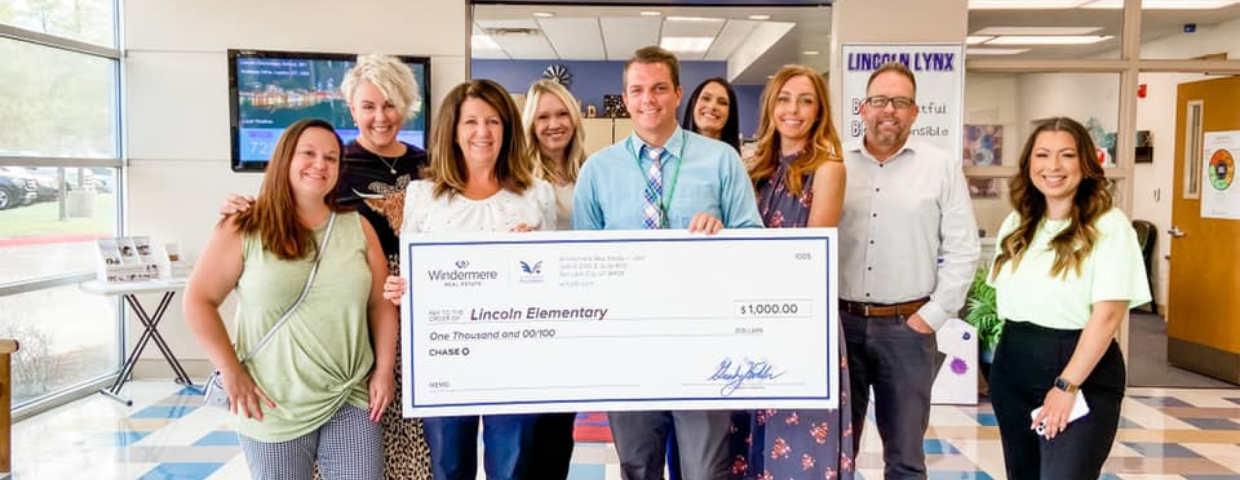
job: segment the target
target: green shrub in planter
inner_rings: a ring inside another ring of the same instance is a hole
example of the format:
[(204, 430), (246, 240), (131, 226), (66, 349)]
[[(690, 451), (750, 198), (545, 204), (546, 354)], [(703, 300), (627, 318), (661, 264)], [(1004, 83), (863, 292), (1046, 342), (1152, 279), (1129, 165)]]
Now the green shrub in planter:
[(989, 273), (989, 265), (982, 265), (976, 272), (966, 303), (967, 313), (962, 320), (976, 328), (984, 363), (990, 363), (1001, 334), (1004, 322), (997, 312), (996, 294), (994, 288), (987, 284), (986, 280)]

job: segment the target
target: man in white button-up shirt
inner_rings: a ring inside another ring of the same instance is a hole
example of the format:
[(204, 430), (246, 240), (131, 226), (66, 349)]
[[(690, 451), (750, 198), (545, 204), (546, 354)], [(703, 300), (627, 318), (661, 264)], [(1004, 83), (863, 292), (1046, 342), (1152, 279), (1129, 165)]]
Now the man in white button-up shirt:
[(844, 149), (848, 180), (844, 208), (839, 229), (841, 234), (840, 309), (847, 345), (852, 394), (853, 438), (858, 451), (871, 386), (874, 391), (877, 426), (884, 445), (885, 480), (927, 478), (922, 443), (929, 419), (931, 389), (935, 373), (937, 348), (934, 332), (959, 311), (972, 280), (979, 253), (976, 222), (959, 158), (908, 136), (918, 113), (915, 77), (903, 64), (891, 63), (878, 68), (869, 80), (861, 112), (866, 128), (864, 139)]

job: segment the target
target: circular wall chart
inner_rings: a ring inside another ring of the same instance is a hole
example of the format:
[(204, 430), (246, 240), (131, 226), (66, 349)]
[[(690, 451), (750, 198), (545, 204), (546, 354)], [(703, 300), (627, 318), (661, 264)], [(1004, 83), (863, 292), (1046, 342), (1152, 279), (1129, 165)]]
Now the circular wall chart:
[(1207, 175), (1212, 185), (1215, 189), (1220, 191), (1228, 189), (1233, 182), (1235, 178), (1236, 165), (1235, 160), (1228, 150), (1224, 149), (1219, 149), (1214, 152), (1210, 158)]

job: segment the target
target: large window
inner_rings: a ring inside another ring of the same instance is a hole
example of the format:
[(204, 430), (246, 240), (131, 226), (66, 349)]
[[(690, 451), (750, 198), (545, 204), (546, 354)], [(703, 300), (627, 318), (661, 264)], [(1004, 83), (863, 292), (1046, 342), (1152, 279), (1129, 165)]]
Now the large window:
[(117, 38), (115, 0), (11, 0), (0, 3), (0, 73), (4, 86), (0, 91), (0, 258), (0, 337), (17, 339), (22, 347), (12, 360), (15, 408), (29, 410), (53, 395), (79, 389), (116, 373), (120, 362), (122, 333), (118, 301), (81, 292), (76, 284), (94, 277), (96, 239), (118, 235), (123, 184), (119, 101), (120, 55)]

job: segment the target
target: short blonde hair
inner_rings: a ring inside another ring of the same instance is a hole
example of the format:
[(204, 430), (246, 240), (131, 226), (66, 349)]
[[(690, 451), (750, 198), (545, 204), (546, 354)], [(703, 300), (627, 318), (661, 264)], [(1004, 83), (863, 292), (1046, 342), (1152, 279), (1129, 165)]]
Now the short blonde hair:
[[(584, 134), (579, 104), (569, 91), (562, 85), (552, 80), (542, 79), (532, 84), (528, 91), (522, 117), (527, 140), (527, 157), (532, 159), (535, 176), (557, 185), (575, 183), (581, 166), (586, 157), (584, 147)], [(549, 165), (542, 155), (540, 143), (534, 130), (537, 106), (543, 95), (550, 95), (560, 100), (568, 111), (574, 132), (566, 148), (565, 155), (567, 166), (562, 172), (558, 165)]]
[(358, 55), (356, 65), (346, 73), (341, 84), (341, 90), (347, 102), (352, 105), (353, 96), (360, 81), (367, 81), (376, 86), (388, 101), (399, 111), (404, 112), (403, 118), (411, 119), (417, 112), (412, 109), (420, 101), (419, 88), (411, 69), (397, 57), (389, 55), (373, 54)]

